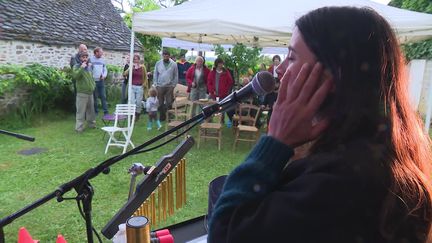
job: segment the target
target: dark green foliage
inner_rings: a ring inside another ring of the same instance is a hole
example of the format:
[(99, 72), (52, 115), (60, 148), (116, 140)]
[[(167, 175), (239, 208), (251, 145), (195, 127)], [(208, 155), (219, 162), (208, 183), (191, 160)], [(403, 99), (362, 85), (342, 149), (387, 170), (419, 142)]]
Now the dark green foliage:
[(118, 66), (114, 65), (112, 65), (108, 64), (107, 67), (108, 72), (111, 73), (123, 73), (123, 67)]
[[(414, 43), (403, 44), (402, 47), (404, 51), (407, 61), (414, 59), (432, 59), (432, 39), (430, 39), (425, 41)], [(390, 6), (398, 7), (399, 8), (406, 9), (414, 11), (427, 13), (432, 14), (432, 0), (393, 0), (389, 2)]]
[(39, 64), (33, 64), (25, 67), (14, 65), (10, 65), (0, 66), (0, 74), (2, 78), (0, 85), (0, 95), (3, 95), (7, 92), (13, 92), (19, 89), (28, 91), (27, 99), (22, 102), (17, 109), (20, 118), (26, 121), (30, 121), (30, 118), (35, 114), (40, 114), (48, 110), (58, 108), (64, 110), (71, 110), (74, 101), (73, 98), (71, 80), (67, 70), (63, 71), (56, 69), (56, 68), (43, 66)]
[(432, 1), (430, 0), (391, 0), (388, 5), (404, 9), (406, 9), (419, 12), (432, 13)]
[[(155, 64), (160, 58), (159, 52), (161, 49), (162, 39), (156, 36), (146, 35), (139, 33), (135, 33), (136, 38), (139, 40), (144, 47), (144, 58), (147, 69), (149, 72), (153, 68)], [(161, 8), (154, 1), (150, 0), (137, 0), (133, 6), (132, 10), (137, 13), (154, 10)], [(128, 27), (131, 28), (131, 20), (132, 14), (128, 13), (124, 15), (124, 20)]]
[(432, 59), (432, 39), (417, 43), (411, 43), (403, 44), (402, 47), (405, 54), (405, 56), (408, 61), (414, 59)]
[[(71, 180), (110, 157), (120, 155), (120, 148), (112, 148), (104, 155), (104, 150), (108, 138), (101, 129), (88, 129), (79, 134), (74, 131), (75, 117), (72, 113), (59, 119), (57, 114), (52, 115), (48, 112), (38, 118), (31, 125), (21, 129), (7, 129), (13, 132), (29, 135), (36, 138), (35, 142), (31, 143), (8, 136), (0, 136), (0, 153), (5, 158), (0, 161), (0, 203), (1, 207), (0, 218), (5, 217), (30, 204), (40, 198), (56, 190), (58, 186)], [(217, 150), (216, 142), (211, 140), (201, 141), (200, 150), (195, 145), (186, 155), (186, 185), (187, 201), (185, 206), (179, 209), (165, 221), (159, 223), (155, 229), (163, 228), (207, 213), (208, 197), (208, 184), (216, 177), (228, 173), (245, 158), (247, 151), (251, 150), (251, 145), (247, 143), (240, 143), (236, 151), (232, 151), (233, 134), (232, 130), (224, 127), (223, 136), (222, 151)], [(62, 233), (69, 243), (79, 243), (86, 242), (85, 223), (80, 216), (75, 200), (66, 200), (60, 203), (53, 199), (19, 218), (4, 228), (6, 243), (17, 242), (18, 229), (25, 226), (33, 237), (45, 243), (55, 242), (56, 235)], [(101, 174), (90, 181), (94, 189), (92, 219), (95, 229), (99, 232), (126, 202), (130, 183), (130, 176), (127, 171), (133, 163), (139, 162), (146, 166), (155, 165), (161, 157), (172, 152), (177, 143), (173, 142), (156, 150), (128, 157), (111, 166), (111, 172), (107, 175)], [(140, 120), (135, 124), (132, 141), (137, 146), (163, 132), (155, 129), (146, 131), (147, 116), (142, 115)], [(17, 152), (34, 148), (48, 149), (46, 152), (25, 157)], [(76, 193), (73, 189), (64, 197), (75, 197)], [(97, 119), (97, 126), (102, 126), (101, 113)], [(196, 138), (197, 128), (193, 128), (190, 134)], [(102, 242), (107, 243), (112, 242), (102, 236)], [(137, 183), (142, 180), (143, 175), (138, 175)]]
[(255, 48), (257, 47), (251, 48), (246, 46), (242, 44), (236, 44), (232, 49), (229, 55), (224, 49), (224, 48), (219, 45), (215, 45), (215, 53), (224, 60), (225, 66), (229, 68), (234, 71), (234, 79), (238, 81), (240, 76), (240, 75), (244, 75), (248, 73), (248, 69), (257, 66), (260, 56), (261, 48)]
[(403, 0), (393, 0), (389, 2), (388, 5), (391, 6), (401, 8), (403, 3)]

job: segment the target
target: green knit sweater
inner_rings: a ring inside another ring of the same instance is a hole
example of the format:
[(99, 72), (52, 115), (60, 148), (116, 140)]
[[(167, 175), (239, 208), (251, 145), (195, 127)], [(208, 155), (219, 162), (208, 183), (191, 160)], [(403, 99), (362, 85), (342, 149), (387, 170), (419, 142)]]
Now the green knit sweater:
[(79, 64), (78, 64), (73, 67), (73, 69), (72, 76), (75, 81), (76, 79), (76, 85), (77, 93), (79, 93), (92, 94), (95, 88), (95, 82), (92, 76), (91, 67), (86, 69), (82, 68), (81, 68)]

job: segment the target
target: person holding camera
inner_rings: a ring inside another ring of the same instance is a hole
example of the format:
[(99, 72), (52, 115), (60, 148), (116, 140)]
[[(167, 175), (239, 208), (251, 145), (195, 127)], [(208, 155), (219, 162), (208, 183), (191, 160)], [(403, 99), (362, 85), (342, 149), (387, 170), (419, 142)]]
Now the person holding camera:
[(96, 128), (96, 122), (95, 117), (93, 93), (95, 89), (95, 83), (93, 79), (92, 74), (93, 67), (89, 60), (87, 51), (82, 51), (79, 53), (80, 63), (74, 64), (72, 72), (72, 76), (76, 82), (77, 95), (76, 96), (76, 123), (75, 128), (76, 132), (81, 133), (85, 129), (84, 124), (86, 120), (89, 128)]

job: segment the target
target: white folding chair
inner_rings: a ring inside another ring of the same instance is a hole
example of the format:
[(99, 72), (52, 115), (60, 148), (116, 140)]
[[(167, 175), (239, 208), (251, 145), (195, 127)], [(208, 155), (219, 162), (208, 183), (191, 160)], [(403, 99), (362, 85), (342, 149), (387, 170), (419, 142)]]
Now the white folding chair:
[[(100, 128), (104, 131), (108, 133), (109, 137), (105, 151), (105, 155), (107, 152), (109, 147), (112, 146), (123, 147), (123, 153), (127, 152), (126, 151), (128, 146), (131, 145), (133, 149), (135, 147), (131, 140), (131, 138), (134, 126), (135, 119), (136, 105), (134, 104), (117, 104), (116, 107), (115, 114), (114, 112), (115, 117), (114, 126), (107, 126)], [(127, 121), (122, 127), (119, 123), (120, 119), (125, 116)], [(116, 132), (120, 132), (123, 136), (124, 140), (120, 137), (119, 139), (115, 137)]]

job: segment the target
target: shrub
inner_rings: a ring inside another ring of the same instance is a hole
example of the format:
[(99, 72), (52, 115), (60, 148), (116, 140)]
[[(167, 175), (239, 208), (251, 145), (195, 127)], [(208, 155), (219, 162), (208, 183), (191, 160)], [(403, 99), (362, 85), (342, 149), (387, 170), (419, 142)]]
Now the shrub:
[(0, 95), (13, 92), (18, 89), (23, 89), (28, 91), (27, 99), (21, 101), (21, 103), (16, 108), (21, 119), (28, 120), (35, 114), (39, 114), (48, 110), (58, 108), (65, 110), (71, 110), (74, 102), (71, 81), (67, 71), (63, 71), (52, 67), (48, 67), (38, 64), (33, 64), (28, 66), (8, 65), (0, 66), (0, 76), (1, 80), (0, 85)]
[(432, 39), (431, 39), (424, 41), (415, 43), (411, 43), (403, 44), (402, 47), (404, 51), (407, 61), (409, 61), (413, 59), (432, 59)]

